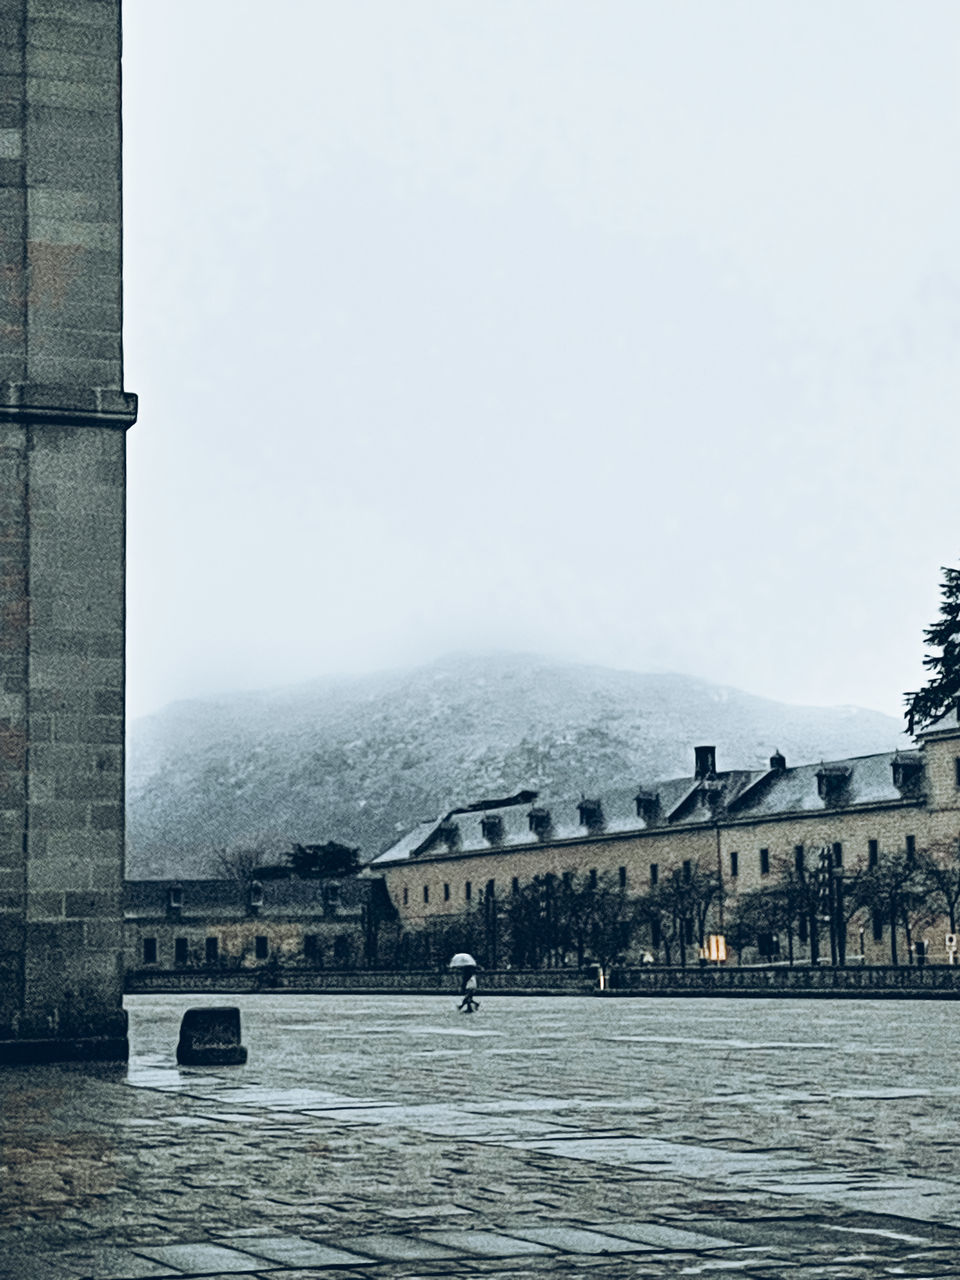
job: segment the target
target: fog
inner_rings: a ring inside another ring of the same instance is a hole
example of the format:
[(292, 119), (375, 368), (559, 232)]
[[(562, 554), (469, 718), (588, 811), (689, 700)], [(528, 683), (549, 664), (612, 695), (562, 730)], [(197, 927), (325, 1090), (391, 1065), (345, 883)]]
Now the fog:
[(858, 704), (894, 713), (921, 677), (922, 629), (936, 613), (939, 565), (957, 561), (958, 339), (960, 335), (959, 8), (947, 3), (582, 0), (390, 1), (168, 0), (124, 6), (126, 386), (141, 395), (141, 419), (129, 435), (129, 714), (144, 714), (174, 699), (418, 662), (452, 649), (520, 648), (639, 670), (678, 670), (791, 702)]

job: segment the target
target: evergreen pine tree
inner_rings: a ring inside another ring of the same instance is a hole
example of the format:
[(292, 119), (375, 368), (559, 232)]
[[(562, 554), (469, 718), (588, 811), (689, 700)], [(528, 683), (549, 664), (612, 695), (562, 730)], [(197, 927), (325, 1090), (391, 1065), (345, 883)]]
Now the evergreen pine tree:
[(915, 727), (934, 721), (960, 702), (960, 569), (942, 567), (940, 618), (923, 632), (926, 648), (936, 650), (923, 658), (923, 665), (933, 675), (920, 690), (905, 695), (908, 730), (912, 734)]

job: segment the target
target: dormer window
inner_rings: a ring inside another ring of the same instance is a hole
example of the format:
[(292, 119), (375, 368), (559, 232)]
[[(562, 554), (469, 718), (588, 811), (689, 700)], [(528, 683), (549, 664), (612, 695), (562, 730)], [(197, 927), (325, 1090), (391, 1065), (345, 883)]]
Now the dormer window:
[(923, 776), (921, 761), (915, 757), (896, 755), (892, 762), (893, 785), (902, 792), (913, 792), (918, 788)]
[(183, 904), (183, 890), (180, 884), (169, 886), (168, 895), (168, 905), (171, 910), (178, 910), (182, 908)]
[(263, 906), (264, 898), (263, 884), (254, 879), (250, 884), (248, 894), (248, 901), (250, 909), (255, 911)]
[(459, 826), (456, 822), (448, 821), (441, 824), (438, 831), (440, 841), (444, 843), (450, 851), (456, 850), (460, 844), (460, 831)]
[(723, 784), (715, 781), (710, 780), (702, 782), (698, 796), (699, 804), (712, 812), (719, 804), (723, 790)]
[(660, 804), (659, 793), (640, 789), (635, 797), (637, 816), (646, 823), (651, 823), (655, 821), (659, 813)]
[(851, 771), (849, 767), (844, 765), (822, 765), (816, 774), (818, 786), (818, 793), (821, 799), (827, 804), (836, 804), (840, 802), (850, 779)]
[(497, 814), (491, 814), (484, 817), (481, 821), (481, 827), (483, 838), (491, 844), (498, 844), (502, 842), (503, 836), (503, 819), (501, 815)]
[(597, 799), (582, 799), (578, 807), (580, 824), (591, 831), (602, 830), (604, 823), (604, 818), (601, 801)]
[(540, 839), (546, 839), (550, 833), (552, 825), (550, 810), (542, 807), (535, 807), (530, 810), (528, 814), (529, 829)]

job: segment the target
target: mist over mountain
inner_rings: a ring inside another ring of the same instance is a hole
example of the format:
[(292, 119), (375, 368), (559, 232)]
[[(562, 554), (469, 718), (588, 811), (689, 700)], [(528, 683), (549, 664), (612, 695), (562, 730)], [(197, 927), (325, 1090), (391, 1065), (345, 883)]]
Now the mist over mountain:
[(454, 805), (529, 787), (574, 795), (691, 774), (694, 744), (716, 744), (719, 769), (763, 767), (777, 748), (794, 764), (906, 747), (898, 719), (854, 707), (820, 708), (788, 705), (678, 674), (644, 674), (515, 654), (455, 654), (425, 666), (362, 677), (327, 679), (270, 691), (180, 702), (130, 724), (128, 752), (128, 877), (213, 873), (216, 849), (261, 845), (271, 852), (332, 839), (360, 846), (364, 860), (378, 853), (415, 822)]

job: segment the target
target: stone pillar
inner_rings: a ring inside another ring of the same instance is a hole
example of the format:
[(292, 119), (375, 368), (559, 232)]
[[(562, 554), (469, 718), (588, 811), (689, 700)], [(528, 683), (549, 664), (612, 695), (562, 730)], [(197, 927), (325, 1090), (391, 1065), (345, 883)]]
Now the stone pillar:
[(136, 398), (123, 391), (121, 331), (120, 0), (0, 0), (0, 1062), (82, 1057), (125, 1058), (127, 1046), (122, 997), (122, 889), (124, 833), (124, 675), (125, 431), (136, 418)]

